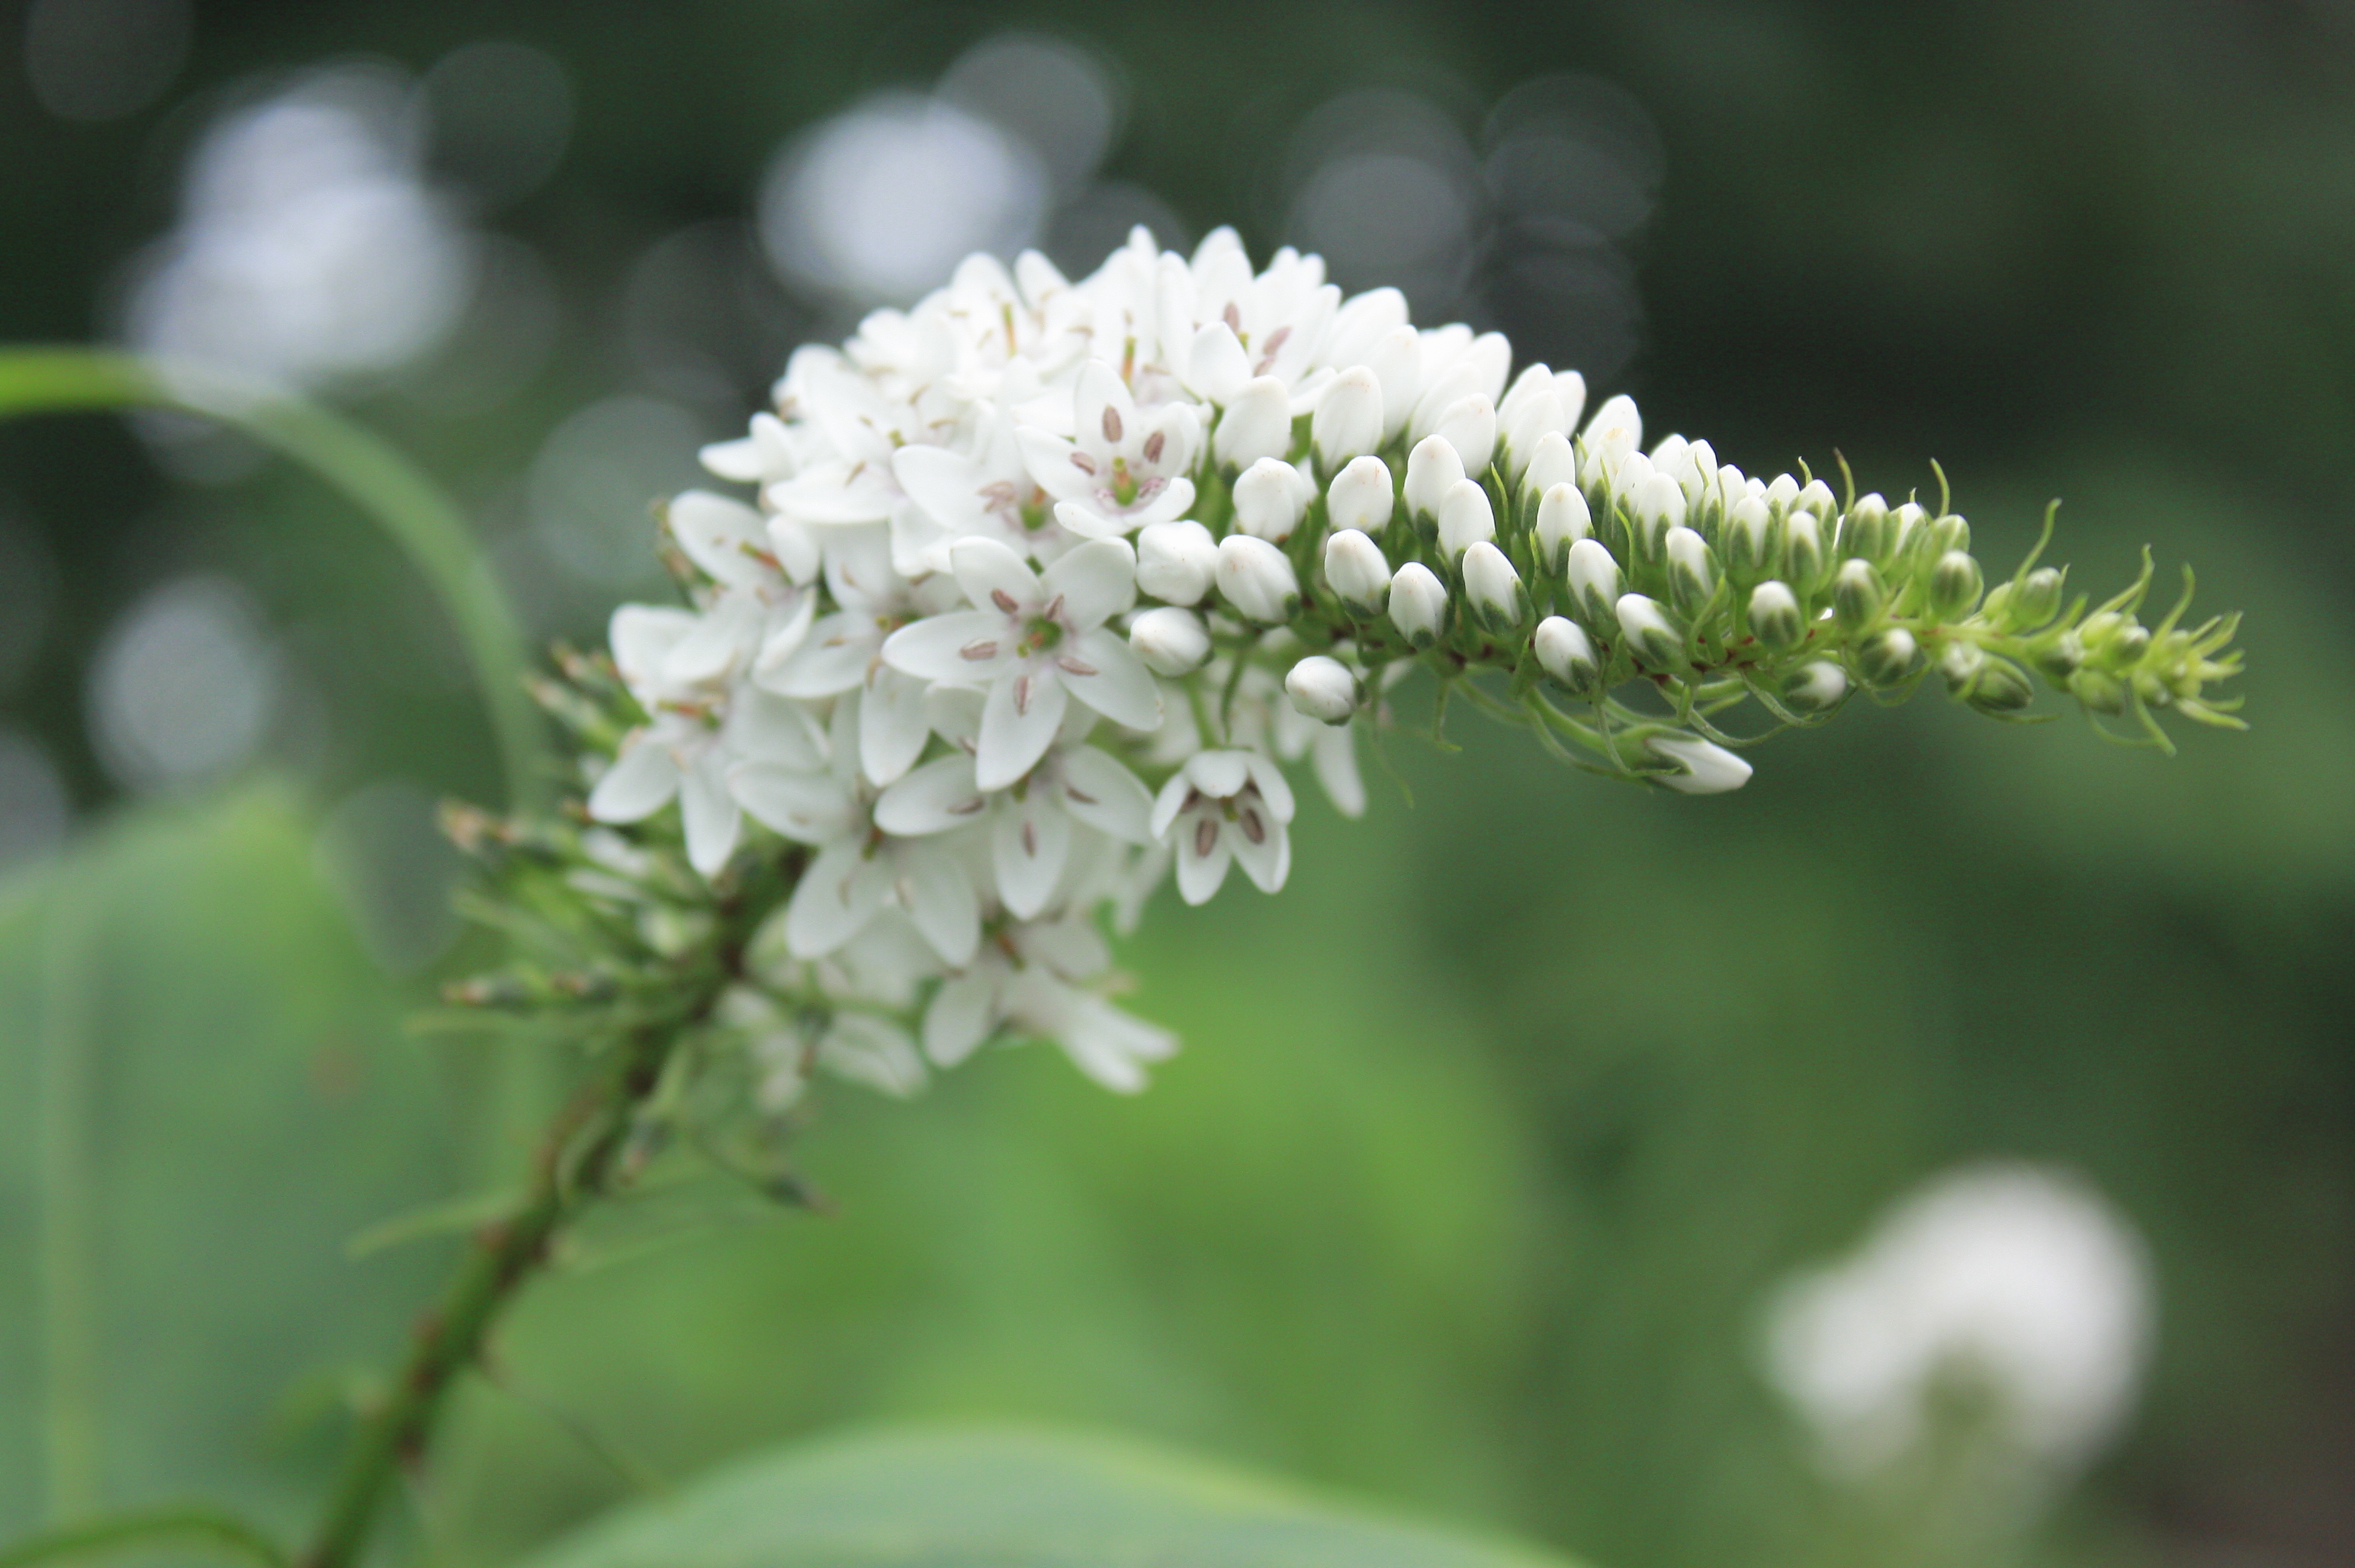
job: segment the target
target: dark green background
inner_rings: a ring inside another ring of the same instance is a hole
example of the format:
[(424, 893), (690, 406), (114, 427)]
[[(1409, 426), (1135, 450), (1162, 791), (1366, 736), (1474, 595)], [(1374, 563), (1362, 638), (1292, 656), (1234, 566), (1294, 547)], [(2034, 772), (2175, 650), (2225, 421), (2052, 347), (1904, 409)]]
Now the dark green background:
[[(578, 121), (557, 177), (491, 224), (540, 248), (567, 312), (559, 354), (519, 399), (462, 421), (391, 393), (356, 405), (496, 528), (538, 441), (571, 410), (636, 383), (617, 332), (620, 280), (649, 244), (691, 222), (741, 219), (779, 141), (879, 84), (922, 81), (1007, 20), (1063, 30), (1122, 61), (1133, 107), (1111, 171), (1155, 188), (1197, 229), (1234, 218), (1258, 251), (1284, 239), (1263, 191), (1285, 126), (1339, 89), (1401, 83), (1467, 112), (1539, 71), (1599, 72), (1649, 108), (1668, 151), (1657, 217), (1636, 243), (1646, 347), (1618, 384), (1753, 472), (1844, 451), (1867, 484), (1902, 492), (1938, 456), (1993, 560), (2029, 543), (2043, 497), (2064, 496), (2062, 551), (2094, 589), (2129, 575), (2139, 545), (2199, 564), (2205, 604), (2248, 609), (2250, 735), (2192, 734), (2178, 759), (2105, 748), (2073, 723), (2004, 730), (1928, 699), (1769, 746), (1748, 790), (1708, 802), (1638, 795), (1556, 768), (1518, 738), (1472, 731), (1459, 758), (1396, 748), (1415, 804), (1377, 777), (1366, 823), (1305, 809), (1293, 884), (1273, 901), (1234, 888), (1207, 912), (1158, 906), (1124, 958), (1188, 1048), (1139, 1102), (1105, 1097), (1042, 1051), (984, 1058), (908, 1107), (836, 1092), (806, 1157), (840, 1215), (751, 1221), (536, 1291), (501, 1349), (512, 1392), (474, 1389), (420, 1512), (452, 1562), (496, 1559), (628, 1489), (534, 1403), (552, 1401), (668, 1478), (758, 1442), (879, 1416), (949, 1412), (1062, 1415), (1140, 1429), (1436, 1514), (1523, 1531), (1615, 1568), (1914, 1561), (1842, 1509), (1753, 1369), (1758, 1302), (1783, 1272), (1847, 1247), (1887, 1200), (1954, 1161), (2018, 1153), (2083, 1170), (2146, 1232), (2161, 1283), (2159, 1351), (2139, 1416), (2037, 1548), (2052, 1563), (2338, 1563), (2355, 1554), (2355, 717), (2346, 693), (2355, 650), (2355, 10), (2192, 2), (2133, 5), (1236, 5), (907, 9), (880, 5), (201, 5), (192, 62), (160, 105), (112, 125), (61, 123), (0, 72), (0, 339), (87, 338), (106, 275), (169, 221), (176, 165), (208, 93), (248, 72), (370, 52), (418, 68), (479, 36), (531, 40), (571, 69)], [(314, 869), (316, 813), (357, 783), (390, 773), (480, 798), (497, 787), (486, 735), (463, 688), (400, 674), (436, 662), (444, 634), (389, 550), (309, 482), (275, 471), (224, 490), (176, 487), (119, 427), (92, 420), (0, 429), (0, 496), (49, 540), (64, 576), (64, 623), (0, 709), (65, 756), (85, 816), (66, 865), (19, 869), (0, 903), (0, 1530), (33, 1522), (40, 1497), (32, 1289), (32, 1042), (62, 986), (92, 994), (106, 1491), (119, 1503), (218, 1488), (291, 1520), (330, 1456), (338, 1371), (381, 1360), (439, 1261), (432, 1245), (346, 1264), (341, 1237), (404, 1205), (462, 1189), (487, 1147), (479, 1053), (420, 1046), (397, 1027), (418, 994), (372, 969)], [(304, 640), (335, 740), (299, 768), (166, 807), (111, 802), (79, 716), (83, 667), (113, 611), (190, 565), (228, 569)], [(69, 893), (97, 924), (84, 957), (55, 940)]]

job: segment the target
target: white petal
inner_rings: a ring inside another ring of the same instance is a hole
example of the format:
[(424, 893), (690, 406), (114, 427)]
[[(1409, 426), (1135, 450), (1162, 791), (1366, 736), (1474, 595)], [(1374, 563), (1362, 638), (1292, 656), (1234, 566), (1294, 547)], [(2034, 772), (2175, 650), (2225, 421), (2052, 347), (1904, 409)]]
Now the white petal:
[(1356, 757), (1355, 726), (1321, 726), (1312, 743), (1311, 760), (1317, 777), (1331, 803), (1345, 817), (1361, 817), (1367, 806), (1367, 795)]
[(973, 961), (979, 941), (979, 902), (967, 875), (953, 853), (921, 840), (895, 847), (897, 877), (893, 885), (900, 903), (925, 939), (946, 963), (959, 968)]
[[(1214, 818), (1197, 814), (1183, 818), (1178, 825), (1177, 860), (1177, 880), (1181, 898), (1191, 906), (1207, 902), (1223, 883), (1234, 853), (1228, 840), (1232, 835), (1220, 829)], [(1206, 822), (1211, 828), (1208, 834), (1200, 831)], [(1208, 853), (1203, 853), (1204, 840), (1208, 841)]]
[(928, 1080), (923, 1062), (903, 1031), (879, 1018), (857, 1013), (841, 1013), (820, 1042), (817, 1054), (819, 1063), (838, 1076), (902, 1099), (922, 1089)]
[(721, 734), (730, 758), (770, 763), (805, 771), (823, 769), (827, 752), (824, 736), (806, 707), (749, 685), (737, 690)]
[(772, 570), (761, 558), (769, 554), (764, 519), (757, 510), (742, 502), (700, 490), (688, 490), (672, 498), (665, 513), (672, 536), (695, 565), (719, 583), (747, 586), (772, 580)]
[(1146, 1078), (1138, 1062), (1166, 1059), (1178, 1050), (1176, 1036), (1131, 1017), (1101, 997), (1080, 992), (1071, 1003), (1067, 1021), (1055, 1038), (1075, 1066), (1103, 1086), (1117, 1093), (1137, 1093), (1146, 1085)]
[(1064, 809), (1086, 825), (1129, 843), (1144, 844), (1152, 838), (1148, 819), (1154, 805), (1144, 785), (1127, 767), (1097, 748), (1082, 746), (1066, 751), (1061, 757), (1060, 793)]
[(922, 752), (931, 732), (926, 702), (929, 688), (925, 682), (889, 667), (871, 670), (865, 687), (860, 713), (859, 755), (861, 771), (877, 786), (888, 785), (906, 773)]
[(964, 1060), (988, 1038), (996, 1026), (1003, 971), (987, 965), (946, 979), (926, 1010), (923, 1021), (923, 1049), (938, 1067), (950, 1069)]
[(1199, 328), (1189, 348), (1187, 384), (1192, 391), (1221, 407), (1231, 403), (1251, 379), (1251, 361), (1232, 329), (1222, 320)]
[(672, 649), (696, 628), (700, 619), (693, 612), (674, 607), (623, 604), (615, 610), (609, 621), (608, 644), (623, 678), (634, 688), (655, 677)]
[(946, 528), (964, 529), (977, 520), (981, 513), (973, 459), (943, 447), (911, 443), (893, 453), (893, 474), (909, 497), (932, 519)]
[(857, 807), (833, 774), (795, 770), (762, 763), (740, 763), (729, 770), (726, 782), (732, 796), (752, 818), (788, 839), (815, 846), (829, 844), (858, 829)]
[(1188, 761), (1184, 772), (1206, 796), (1227, 798), (1239, 795), (1252, 777), (1252, 766), (1257, 753), (1233, 749), (1199, 752)]
[(1148, 831), (1155, 841), (1166, 840), (1195, 783), (1184, 767), (1167, 779), (1156, 794), (1147, 823)]
[(1076, 438), (1082, 448), (1107, 456), (1125, 443), (1133, 444), (1141, 434), (1140, 422), (1131, 392), (1116, 370), (1103, 359), (1092, 358), (1082, 367), (1074, 389), (1074, 422)]
[(1072, 695), (1116, 723), (1134, 730), (1153, 731), (1162, 722), (1162, 709), (1158, 688), (1151, 674), (1123, 636), (1108, 627), (1102, 627), (1076, 638), (1055, 665)]
[(1050, 798), (1048, 791), (1034, 786), (1019, 800), (1001, 796), (992, 827), (993, 868), (1001, 901), (1008, 912), (1020, 919), (1030, 919), (1047, 908), (1070, 853), (1071, 820)]
[(1007, 616), (995, 611), (975, 610), (927, 617), (896, 630), (883, 643), (880, 655), (889, 666), (922, 680), (958, 685), (986, 684), (1014, 657), (1015, 629)]
[[(1031, 478), (1052, 496), (1064, 499), (1075, 498), (1097, 489), (1102, 468), (1068, 440), (1026, 424), (1016, 432), (1019, 450)], [(1080, 466), (1082, 460), (1096, 471)]]
[(780, 671), (803, 645), (813, 624), (817, 595), (812, 592), (795, 591), (785, 603), (770, 605), (764, 615), (751, 669), (755, 678), (766, 678)]
[(840, 840), (822, 850), (805, 872), (787, 908), (785, 929), (788, 949), (796, 958), (814, 958), (834, 952), (859, 933), (879, 910), (889, 889), (888, 869), (866, 857), (863, 840)]
[(586, 807), (595, 821), (618, 824), (640, 821), (666, 805), (679, 789), (679, 770), (669, 748), (641, 729), (624, 741), (623, 750), (591, 791)]
[(1048, 567), (1038, 581), (1045, 603), (1061, 600), (1060, 619), (1082, 633), (1096, 629), (1111, 616), (1133, 606), (1135, 596), (1135, 552), (1124, 539), (1095, 539), (1076, 547)]
[(1238, 865), (1261, 891), (1272, 893), (1280, 890), (1289, 872), (1289, 841), (1287, 827), (1261, 803), (1246, 798), (1237, 803), (1237, 820), (1225, 825), (1222, 837), (1230, 841)]
[(729, 789), (724, 773), (725, 759), (719, 746), (709, 747), (681, 775), (680, 791), (686, 844), (690, 865), (707, 879), (714, 877), (725, 867), (741, 836), (742, 812)]
[(1052, 743), (1071, 697), (1052, 665), (1035, 662), (1003, 671), (990, 689), (985, 706), (976, 754), (978, 781), (984, 789), (1004, 789), (1029, 772)]
[(961, 754), (941, 758), (914, 770), (883, 791), (874, 805), (874, 821), (886, 832), (901, 837), (922, 837), (975, 823), (989, 802), (975, 782), (974, 760)]
[(758, 596), (748, 590), (726, 590), (687, 635), (678, 640), (662, 662), (661, 674), (665, 680), (691, 685), (719, 679), (748, 659), (758, 644), (765, 612)]
[(810, 699), (833, 695), (859, 685), (881, 645), (872, 614), (837, 612), (815, 622), (790, 657), (779, 667), (761, 677), (762, 686), (789, 697)]
[(1290, 822), (1295, 814), (1295, 801), (1287, 779), (1274, 759), (1257, 753), (1241, 753), (1247, 757), (1250, 775), (1279, 822)]
[(780, 516), (768, 518), (765, 528), (771, 553), (788, 580), (797, 585), (805, 586), (815, 581), (821, 563), (822, 550), (809, 528), (791, 518)]
[(1007, 615), (1034, 614), (1045, 600), (1039, 577), (1010, 547), (996, 539), (978, 537), (960, 539), (950, 549), (953, 573), (975, 609), (994, 609)]

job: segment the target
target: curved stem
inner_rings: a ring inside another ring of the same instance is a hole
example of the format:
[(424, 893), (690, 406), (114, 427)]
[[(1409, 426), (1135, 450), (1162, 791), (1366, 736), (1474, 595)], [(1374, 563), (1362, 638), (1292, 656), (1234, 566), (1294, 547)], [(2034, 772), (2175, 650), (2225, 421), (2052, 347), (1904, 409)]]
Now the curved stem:
[(323, 477), (384, 528), (431, 581), (458, 631), (496, 735), (511, 804), (535, 804), (548, 776), (544, 735), (523, 686), (526, 670), (520, 625), (464, 518), (432, 483), (389, 444), (314, 402), (193, 366), (156, 364), (128, 354), (76, 347), (0, 349), (0, 419), (32, 413), (151, 407), (193, 413), (227, 423)]
[(0, 1568), (27, 1568), (32, 1564), (91, 1556), (123, 1548), (165, 1542), (209, 1550), (216, 1554), (275, 1568), (286, 1568), (287, 1559), (282, 1550), (258, 1531), (230, 1514), (200, 1506), (174, 1506), (114, 1515), (33, 1536), (0, 1549)]

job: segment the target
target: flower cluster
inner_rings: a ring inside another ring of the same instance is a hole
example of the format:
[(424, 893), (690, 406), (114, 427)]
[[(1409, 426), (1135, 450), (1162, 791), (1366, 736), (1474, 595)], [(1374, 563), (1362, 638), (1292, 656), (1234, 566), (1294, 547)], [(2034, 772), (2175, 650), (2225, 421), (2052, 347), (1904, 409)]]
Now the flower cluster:
[[(2141, 585), (2089, 615), (2033, 562), (1987, 593), (1960, 516), (1833, 491), (1812, 475), (1750, 477), (1681, 435), (1645, 447), (1641, 415), (1625, 396), (1593, 409), (1577, 372), (1513, 367), (1507, 340), (1458, 325), (1418, 329), (1395, 289), (1343, 297), (1316, 258), (1284, 250), (1256, 272), (1232, 230), (1217, 230), (1188, 258), (1158, 251), (1145, 231), (1076, 283), (1034, 252), (1007, 266), (978, 255), (912, 310), (874, 313), (845, 347), (799, 349), (746, 436), (701, 453), (715, 485), (671, 498), (662, 526), (687, 603), (617, 612), (608, 667), (575, 659), (572, 683), (549, 699), (589, 741), (591, 784), (569, 886), (666, 914), (672, 948), (699, 897), (749, 932), (717, 1019), (750, 1042), (767, 1104), (789, 1104), (815, 1065), (900, 1091), (995, 1039), (1053, 1039), (1096, 1080), (1129, 1091), (1174, 1040), (1112, 1007), (1101, 911), (1125, 923), (1165, 875), (1199, 905), (1240, 870), (1267, 892), (1286, 880), (1295, 795), (1285, 765), (1305, 762), (1343, 814), (1363, 809), (1358, 736), (1392, 724), (1391, 688), (1416, 668), (1435, 677), (1437, 726), (1452, 696), (1522, 725), (1582, 767), (1694, 794), (1737, 788), (1751, 773), (1721, 716), (1753, 697), (1779, 725), (1817, 723), (1859, 689), (1902, 694), (1934, 667), (1963, 701), (2001, 716), (2024, 706), (2035, 670), (2095, 710), (2231, 721), (2205, 690), (2236, 667), (2228, 624), (2139, 624)], [(696, 892), (657, 863), (683, 849)]]

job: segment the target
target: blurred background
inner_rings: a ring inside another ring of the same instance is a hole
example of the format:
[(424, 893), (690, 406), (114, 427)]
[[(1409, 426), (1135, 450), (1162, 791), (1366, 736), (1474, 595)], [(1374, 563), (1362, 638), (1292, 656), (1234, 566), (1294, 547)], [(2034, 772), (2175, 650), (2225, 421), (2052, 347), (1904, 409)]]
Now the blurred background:
[[(1156, 909), (1127, 953), (1141, 1008), (1188, 1040), (1141, 1100), (1108, 1098), (1042, 1050), (987, 1056), (906, 1106), (835, 1089), (805, 1157), (839, 1212), (617, 1226), (530, 1295), (406, 1517), (409, 1542), (452, 1564), (499, 1562), (603, 1506), (764, 1442), (900, 1415), (1020, 1415), (1114, 1425), (1625, 1568), (1991, 1563), (2295, 1568), (2355, 1560), (2355, 10), (2341, 0), (1887, 7), (1862, 4), (974, 5), (39, 0), (14, 10), (0, 86), (0, 341), (104, 341), (229, 362), (310, 388), (410, 451), (463, 502), (538, 637), (592, 637), (618, 598), (659, 592), (645, 508), (756, 407), (790, 347), (928, 288), (968, 249), (1036, 246), (1082, 272), (1140, 220), (1181, 248), (1218, 223), (1322, 251), (1345, 287), (1400, 283), (1423, 323), (1467, 318), (1759, 473), (1845, 453), (1864, 485), (1902, 495), (1942, 460), (1991, 567), (2023, 550), (2051, 495), (2083, 587), (2123, 583), (2142, 544), (2200, 566), (2203, 605), (2248, 610), (2250, 735), (2191, 734), (2176, 760), (2103, 746), (2073, 722), (2013, 731), (1924, 699), (1767, 747), (1747, 790), (1711, 801), (1644, 796), (1556, 768), (1521, 737), (1465, 729), (1460, 758), (1398, 745), (1359, 825), (1311, 803), (1285, 894)], [(0, 1536), (64, 1510), (215, 1491), (293, 1521), (449, 1246), (349, 1247), (374, 1221), (475, 1188), (514, 1154), (493, 1047), (419, 1040), (401, 1023), (464, 961), (432, 801), (498, 798), (495, 755), (453, 636), (407, 563), (325, 488), (214, 429), (85, 417), (0, 428)]]

